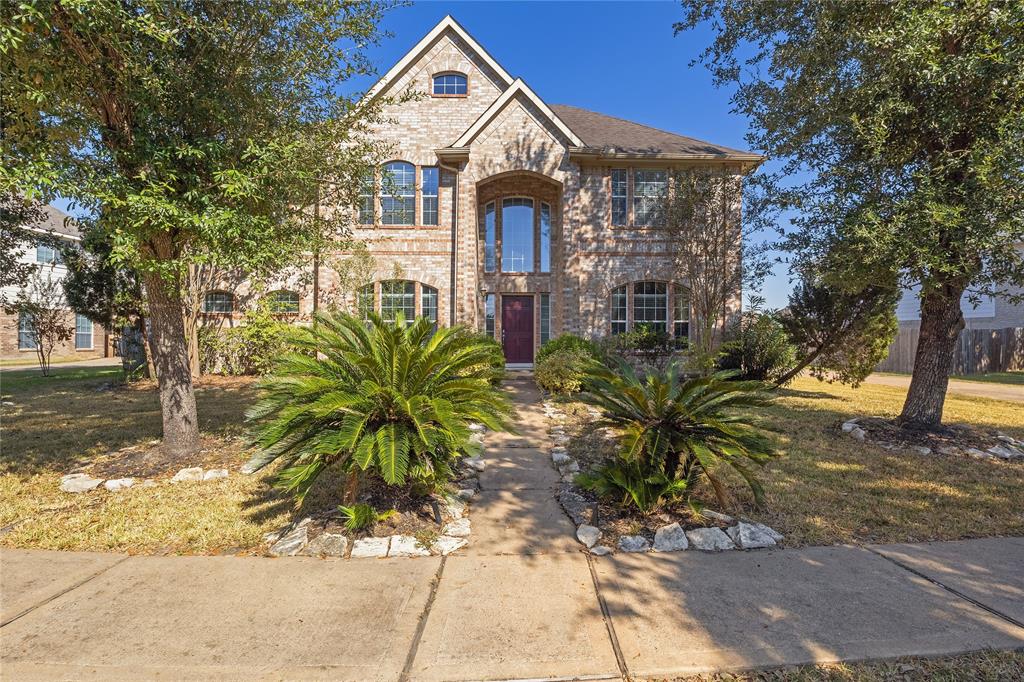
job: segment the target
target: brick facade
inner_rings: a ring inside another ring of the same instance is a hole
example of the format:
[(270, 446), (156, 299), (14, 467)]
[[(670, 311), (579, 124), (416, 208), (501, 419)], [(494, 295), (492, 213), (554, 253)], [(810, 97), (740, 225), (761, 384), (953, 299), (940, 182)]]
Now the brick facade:
[[(71, 338), (57, 345), (52, 352), (51, 361), (78, 359), (86, 360), (110, 356), (112, 349), (108, 348), (109, 340), (105, 330), (101, 325), (92, 323), (92, 345), (87, 348), (76, 348), (74, 332)], [(0, 316), (0, 359), (34, 362), (36, 358), (35, 350), (28, 348), (19, 348), (18, 316), (4, 312)], [(70, 328), (75, 329), (75, 314), (68, 310), (66, 322)]]
[[(495, 334), (501, 339), (501, 296), (526, 294), (534, 297), (534, 347), (540, 345), (540, 296), (550, 296), (550, 337), (569, 332), (596, 338), (610, 333), (610, 295), (615, 286), (648, 280), (672, 284), (672, 261), (663, 232), (653, 228), (611, 227), (611, 169), (645, 168), (670, 169), (696, 163), (721, 163), (741, 174), (752, 166), (735, 159), (638, 154), (633, 158), (578, 158), (579, 141), (521, 81), (512, 81), (455, 22), (446, 19), (371, 92), (372, 96), (410, 91), (428, 94), (401, 104), (390, 105), (383, 114), (388, 123), (375, 132), (394, 149), (391, 159), (411, 163), (416, 169), (415, 219), (410, 226), (366, 225), (355, 228), (354, 237), (367, 245), (376, 262), (375, 282), (392, 279), (397, 268), (403, 279), (418, 282), (416, 308), (419, 313), (422, 284), (438, 290), (438, 319), (443, 325), (453, 321), (484, 330), (487, 295), (496, 297)], [(540, 204), (547, 204), (550, 214), (550, 272), (485, 272), (485, 206), (494, 201), (498, 236), (495, 247), (501, 253), (501, 200), (513, 197), (533, 200), (535, 225), (539, 228)], [(438, 225), (422, 225), (422, 168), (440, 167)], [(466, 95), (430, 96), (433, 76), (440, 73), (462, 73), (467, 79)], [(347, 254), (337, 253), (324, 258), (318, 274), (320, 295), (329, 298), (339, 279), (328, 263)], [(312, 310), (311, 285), (295, 285), (302, 295), (302, 314)], [(669, 325), (671, 329), (672, 287), (668, 286)], [(349, 293), (340, 298), (350, 306), (355, 302)], [(378, 224), (381, 209), (378, 195), (375, 200)], [(499, 110), (495, 109), (505, 94), (508, 100)], [(457, 150), (452, 143), (469, 137)], [(739, 292), (731, 310), (739, 310)], [(380, 306), (379, 283), (376, 306)]]

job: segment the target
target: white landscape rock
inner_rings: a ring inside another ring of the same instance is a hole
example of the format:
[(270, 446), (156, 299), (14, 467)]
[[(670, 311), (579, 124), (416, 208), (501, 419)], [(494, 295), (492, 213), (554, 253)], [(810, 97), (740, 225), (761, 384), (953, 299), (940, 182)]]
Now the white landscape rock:
[(477, 433), (482, 433), (486, 431), (486, 427), (482, 424), (478, 423), (471, 423), (468, 427), (470, 431)]
[(189, 467), (178, 471), (171, 480), (172, 482), (195, 481), (201, 481), (203, 478), (203, 469), (200, 467)]
[(590, 549), (590, 554), (597, 556), (604, 556), (612, 553), (613, 551), (610, 547), (602, 545), (596, 546)]
[(929, 455), (933, 452), (930, 447), (922, 446), (913, 446), (909, 449), (913, 452), (920, 455)]
[(469, 518), (460, 518), (445, 525), (442, 530), (442, 534), (455, 537), (468, 537), (471, 533), (471, 523)]
[(861, 427), (856, 427), (849, 431), (849, 435), (855, 440), (860, 442), (864, 441), (866, 437), (866, 433)]
[(741, 522), (735, 526), (728, 529), (727, 533), (734, 543), (739, 547), (743, 549), (752, 549), (772, 547), (776, 545), (776, 541), (771, 535), (761, 528), (745, 522)]
[(115, 479), (104, 481), (104, 487), (110, 491), (115, 491), (130, 488), (135, 484), (135, 479), (128, 477), (126, 478)]
[(227, 469), (212, 469), (204, 472), (202, 478), (203, 481), (225, 478), (229, 477), (229, 473)]
[(476, 494), (476, 490), (472, 488), (464, 488), (456, 491), (455, 496), (464, 501), (468, 501), (472, 499)]
[(559, 467), (568, 463), (573, 460), (565, 451), (562, 447), (559, 452), (552, 451), (551, 457), (553, 462), (556, 467)]
[(976, 448), (969, 448), (965, 451), (968, 455), (976, 459), (987, 459), (992, 460), (997, 458), (996, 456), (988, 452), (983, 451)]
[(465, 538), (442, 535), (434, 541), (431, 547), (432, 552), (442, 555), (447, 555), (467, 545), (469, 541)]
[(390, 548), (387, 555), (389, 557), (401, 557), (430, 556), (430, 550), (422, 546), (416, 538), (411, 536), (396, 535), (391, 537)]
[(299, 553), (306, 545), (308, 541), (308, 527), (303, 524), (294, 528), (275, 542), (269, 549), (269, 553), (275, 556), (293, 556)]
[(694, 549), (706, 551), (718, 551), (735, 549), (735, 545), (728, 535), (720, 529), (716, 527), (710, 527), (706, 528), (699, 528), (686, 531), (687, 538)]
[(686, 550), (689, 545), (688, 540), (684, 531), (678, 523), (674, 523), (660, 527), (656, 532), (654, 542), (654, 551), (659, 552), (670, 552)]
[(352, 558), (379, 558), (387, 556), (391, 538), (389, 537), (369, 537), (354, 540), (351, 555)]
[(315, 538), (306, 545), (302, 553), (311, 556), (320, 556), (343, 557), (348, 547), (348, 538), (344, 535), (339, 533), (325, 532)]
[(957, 455), (961, 453), (961, 450), (957, 447), (948, 445), (938, 446), (937, 450), (940, 454), (948, 456)]
[(578, 474), (580, 471), (579, 463), (572, 459), (568, 460), (570, 461), (564, 463), (558, 467), (559, 471), (563, 476), (573, 474)]
[(1000, 444), (988, 449), (988, 452), (1002, 459), (1008, 460), (1013, 459), (1024, 458), (1024, 452), (1011, 445), (1006, 445)]
[(467, 458), (463, 460), (466, 466), (472, 470), (478, 472), (482, 472), (486, 469), (486, 464), (480, 456), (475, 457)]
[(852, 431), (856, 428), (859, 428), (856, 420), (848, 420), (842, 424), (842, 430), (844, 433), (848, 433)]
[(141, 488), (148, 488), (157, 487), (157, 482), (152, 479), (146, 479), (138, 486)]
[(94, 489), (103, 483), (103, 479), (97, 479), (83, 473), (67, 474), (61, 478), (60, 489), (65, 492), (70, 493), (80, 493), (89, 491)]
[(729, 515), (715, 511), (706, 509), (701, 511), (701, 516), (716, 521), (728, 524), (734, 523), (734, 518)]
[(577, 539), (588, 548), (592, 548), (597, 543), (601, 536), (601, 532), (600, 529), (594, 526), (586, 524), (582, 524), (577, 528), (576, 535)]
[(445, 505), (448, 512), (454, 519), (460, 519), (464, 516), (466, 509), (466, 502), (455, 496), (445, 498)]
[(650, 543), (644, 536), (621, 536), (618, 543), (618, 548), (624, 552), (647, 552), (650, 548)]

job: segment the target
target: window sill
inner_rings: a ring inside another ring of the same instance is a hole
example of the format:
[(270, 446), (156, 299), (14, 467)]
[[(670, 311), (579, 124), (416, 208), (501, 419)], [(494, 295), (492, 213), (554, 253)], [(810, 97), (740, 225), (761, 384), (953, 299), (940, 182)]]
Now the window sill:
[(459, 99), (468, 97), (468, 93), (462, 94), (446, 94), (432, 93), (431, 96), (432, 98), (445, 99)]

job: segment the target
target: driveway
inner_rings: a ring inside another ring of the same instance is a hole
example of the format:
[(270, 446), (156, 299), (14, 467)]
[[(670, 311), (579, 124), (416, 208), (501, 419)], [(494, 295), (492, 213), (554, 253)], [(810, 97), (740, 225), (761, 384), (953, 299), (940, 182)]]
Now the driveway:
[[(950, 379), (948, 389), (950, 393), (1010, 401), (1017, 402), (1024, 402), (1024, 386), (1020, 385), (979, 382)], [(883, 385), (906, 389), (909, 388), (911, 376), (907, 375), (877, 374), (871, 374), (865, 379), (865, 383)]]

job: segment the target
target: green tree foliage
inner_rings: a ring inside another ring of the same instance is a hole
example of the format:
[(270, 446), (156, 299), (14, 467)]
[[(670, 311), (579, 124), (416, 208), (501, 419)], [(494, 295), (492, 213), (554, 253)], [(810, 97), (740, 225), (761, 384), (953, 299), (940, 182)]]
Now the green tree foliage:
[(675, 26), (678, 32), (708, 21), (716, 28), (716, 38), (701, 56), (719, 84), (735, 85), (734, 106), (753, 123), (748, 143), (782, 162), (778, 170), (759, 177), (760, 200), (750, 205), (748, 215), (774, 225), (780, 210), (796, 212), (784, 244), (800, 262), (820, 264), (831, 284), (857, 291), (882, 282), (921, 286), (921, 333), (912, 381), (901, 417), (904, 424), (928, 427), (940, 423), (955, 342), (964, 323), (959, 304), (965, 290), (1001, 294), (1006, 286), (1024, 281), (1024, 261), (1016, 245), (1024, 240), (1024, 16), (1019, 3), (985, 0), (944, 2), (851, 0), (683, 0), (684, 19)]
[(686, 380), (680, 378), (680, 362), (672, 362), (664, 374), (653, 373), (641, 379), (626, 363), (620, 361), (616, 371), (597, 364), (593, 365), (581, 400), (602, 410), (603, 422), (622, 431), (616, 459), (592, 474), (580, 476), (580, 482), (601, 494), (619, 497), (621, 504), (648, 512), (664, 502), (689, 496), (698, 482), (705, 479), (710, 484), (723, 507), (728, 503), (726, 491), (717, 474), (720, 466), (730, 467), (745, 479), (758, 502), (764, 497), (751, 466), (762, 465), (775, 455), (770, 442), (754, 425), (747, 409), (766, 406), (772, 401), (761, 382), (727, 381), (729, 375), (723, 373)]
[(376, 0), (231, 0), (17, 0), (5, 2), (0, 38), (0, 103), (4, 134), (3, 161), (0, 165), (0, 191), (17, 191), (32, 198), (62, 195), (100, 216), (112, 242), (111, 261), (137, 269), (143, 279), (151, 328), (150, 343), (159, 378), (165, 447), (174, 451), (190, 451), (198, 445), (197, 421), (181, 310), (183, 277), (196, 264), (239, 269), (257, 275), (296, 260), (342, 229), (345, 211), (333, 212), (330, 219), (318, 218), (312, 209), (317, 199), (327, 205), (350, 205), (379, 150), (367, 134), (380, 100), (368, 104), (344, 92), (347, 80), (373, 71), (364, 50), (379, 38), (378, 23), (387, 4)]
[(432, 322), (422, 317), (407, 326), (402, 318), (391, 324), (372, 313), (369, 323), (345, 313), (319, 314), (311, 327), (291, 328), (289, 341), (298, 351), (284, 355), (260, 385), (263, 397), (246, 415), (256, 422), (254, 438), (258, 451), (246, 468), (256, 470), (276, 461), (283, 462), (278, 483), (301, 498), (323, 470), (336, 464), (351, 475), (345, 502), (354, 503), (356, 492), (355, 477), (369, 471), (392, 486), (413, 482), (435, 490), (449, 480), (455, 460), (478, 449), (468, 426), (476, 421), (494, 430), (508, 429), (511, 408), (506, 395), (490, 382), (503, 372), (503, 359), (498, 343), (455, 326), (434, 331)]
[(776, 382), (779, 386), (787, 383), (808, 366), (811, 375), (823, 380), (836, 381), (858, 386), (888, 354), (888, 349), (899, 328), (894, 311), (900, 293), (892, 287), (869, 287), (852, 293), (806, 276), (794, 289), (789, 298), (789, 305), (778, 317), (802, 359)]

